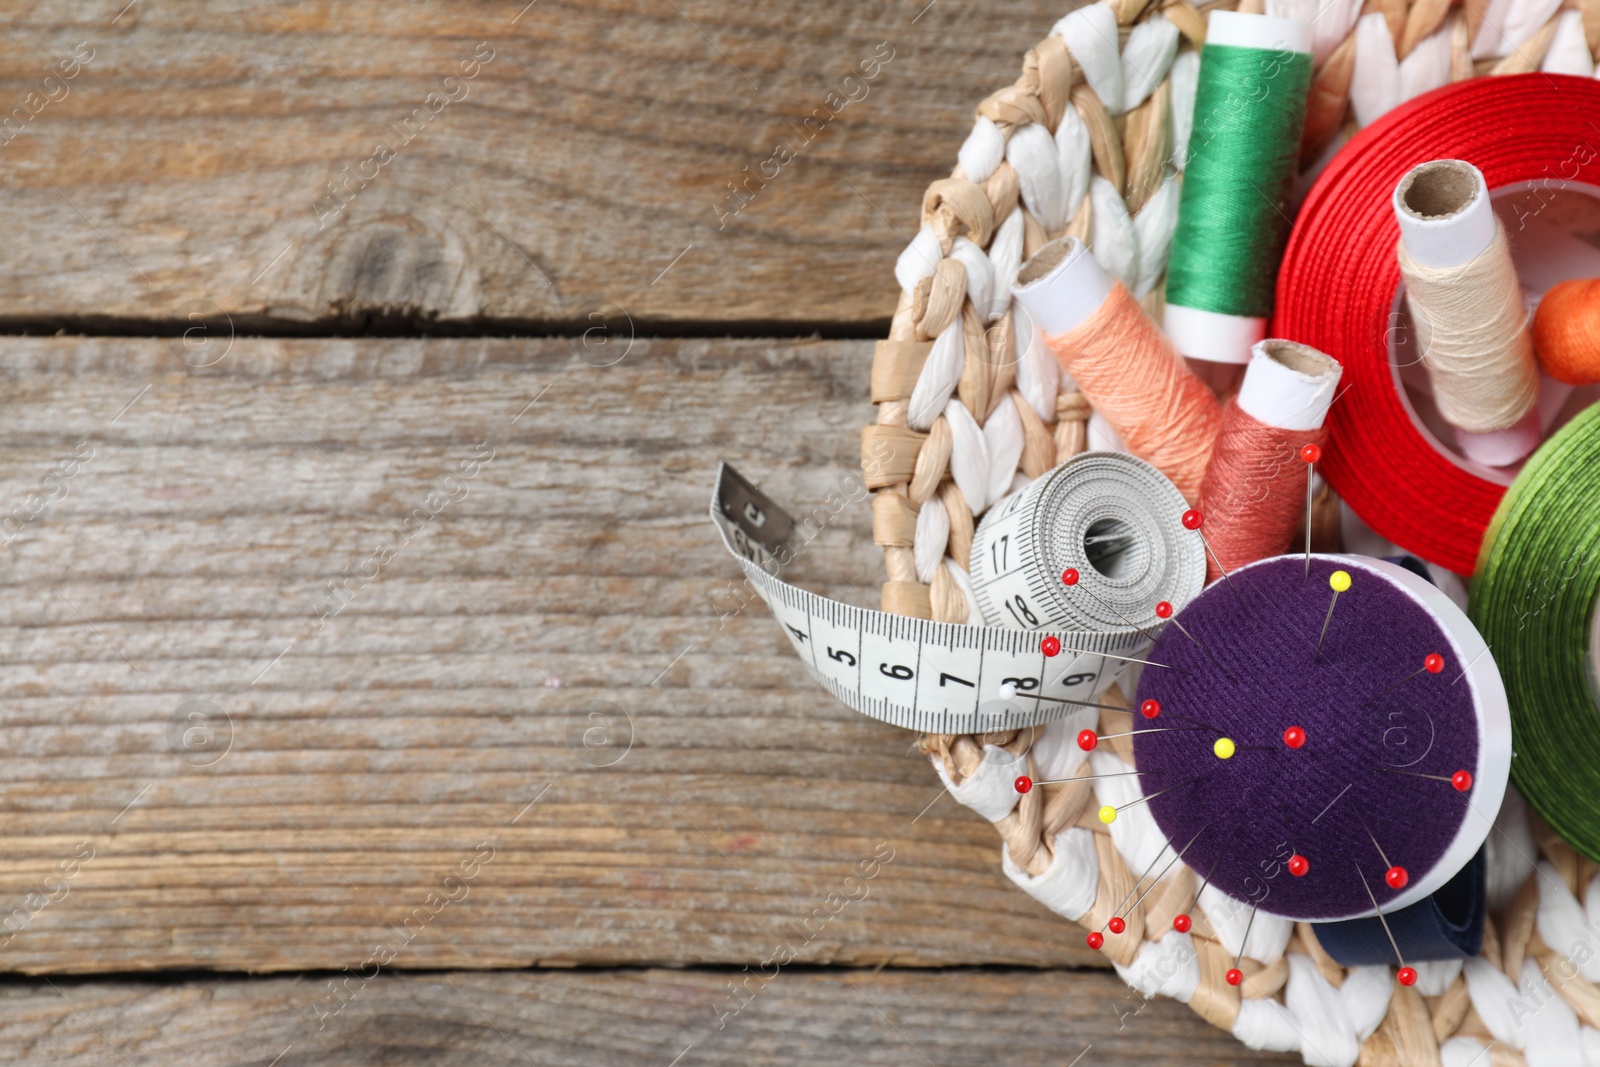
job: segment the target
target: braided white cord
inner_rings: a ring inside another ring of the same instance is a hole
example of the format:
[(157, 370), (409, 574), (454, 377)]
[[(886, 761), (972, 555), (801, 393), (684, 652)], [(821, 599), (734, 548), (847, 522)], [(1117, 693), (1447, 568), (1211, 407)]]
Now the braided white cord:
[[(999, 328), (1010, 315), (1016, 356), (1015, 395), (1044, 423), (1055, 421), (1057, 393), (1071, 389), (1012, 296), (1030, 223), (1052, 237), (1066, 229), (1083, 238), (1102, 267), (1142, 298), (1158, 290), (1176, 224), (1179, 184), (1192, 125), (1199, 54), (1182, 43), (1178, 22), (1159, 11), (1132, 26), (1120, 51), (1116, 10), (1104, 1), (1074, 11), (1053, 27), (1107, 114), (1126, 114), (1160, 91), (1170, 94), (1161, 120), (1170, 149), (1158, 186), (1132, 214), (1117, 187), (1100, 174), (1088, 112), (1068, 103), (1053, 130), (1036, 122), (1003, 126), (981, 114), (960, 149), (958, 175), (981, 185), (1009, 163), (1021, 202), (996, 219), (987, 249), (961, 235), (944, 252), (937, 231), (924, 225), (896, 263), (896, 275), (909, 300), (946, 258), (962, 266), (966, 303), (984, 326)], [(1309, 955), (1289, 950), (1282, 998), (1245, 996), (1232, 1029), (1249, 1047), (1301, 1052), (1307, 1063), (1352, 1064), (1389, 1009), (1393, 972), (1388, 968), (1351, 968), (1336, 987)], [(958, 313), (938, 332), (907, 405), (907, 424), (924, 431), (943, 417), (952, 440), (948, 471), (973, 519), (1027, 480), (1020, 470), (1026, 433), (1016, 400), (1007, 392), (988, 412), (972, 411), (955, 395), (970, 360), (973, 338)], [(1452, 40), (1466, 31), (1455, 13), (1397, 58), (1396, 25), (1378, 11), (1362, 17), (1363, 0), (1265, 0), (1266, 13), (1313, 18), (1313, 56), (1319, 67), (1354, 32), (1350, 108), (1361, 125), (1408, 99), (1463, 76), (1452, 67)], [(1492, 1037), (1533, 1063), (1600, 1063), (1600, 1030), (1582, 1026), (1530, 957), (1513, 983), (1489, 961), (1418, 964), (1418, 993), (1435, 998), (1462, 987)], [(1472, 44), (1473, 57), (1521, 59), (1525, 68), (1593, 76), (1595, 67), (1578, 11), (1557, 11), (1563, 0), (1490, 0)], [(1053, 911), (1076, 921), (1094, 907), (1101, 874), (1093, 830), (1073, 825), (1054, 835), (1043, 872), (1023, 870), (1003, 847), (1002, 866), (1012, 880)], [(1117, 970), (1134, 988), (1188, 1002), (1200, 986), (1200, 965), (1191, 935), (1168, 930)], [(1600, 928), (1600, 881), (1591, 878), (1582, 905), (1546, 872), (1539, 872), (1539, 934), (1553, 950), (1577, 961)], [(981, 623), (967, 574), (953, 556), (952, 515), (936, 492), (920, 505), (913, 554), (918, 581), (952, 584), (971, 624)], [(1269, 967), (1285, 955), (1293, 924), (1258, 914), (1242, 946), (1246, 909), (1208, 889), (1196, 907), (1226, 950)], [(978, 770), (957, 783), (937, 756), (932, 761), (954, 796), (993, 822), (1009, 817), (1018, 800), (1012, 782), (1029, 760), (990, 745)], [(1505, 906), (1527, 879), (1536, 846), (1521, 802), (1512, 793), (1488, 847), (1490, 893), (1496, 907)], [(1039, 777), (1070, 778), (1085, 760), (1072, 738), (1096, 716), (1087, 710), (1050, 724), (1030, 750)], [(1128, 809), (1110, 829), (1111, 840), (1134, 873), (1173, 856), (1145, 806)], [(1548, 1005), (1549, 1029), (1511, 1024), (1503, 1002), (1507, 992)], [(1141, 795), (1132, 777), (1096, 781), (1091, 802), (1128, 803)], [(1443, 1063), (1467, 1063), (1488, 1047), (1474, 1036), (1459, 1036), (1441, 1047)], [(1090, 443), (1121, 447), (1098, 415), (1089, 422)], [(1101, 751), (1090, 760), (1097, 774), (1127, 768), (1117, 756)], [(1600, 980), (1600, 953), (1587, 954), (1581, 976)]]

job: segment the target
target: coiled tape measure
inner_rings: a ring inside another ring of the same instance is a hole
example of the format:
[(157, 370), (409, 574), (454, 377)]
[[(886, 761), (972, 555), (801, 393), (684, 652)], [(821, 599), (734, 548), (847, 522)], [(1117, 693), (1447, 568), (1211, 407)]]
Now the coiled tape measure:
[[(1085, 453), (1063, 464), (992, 508), (974, 534), (971, 584), (986, 625), (942, 623), (859, 608), (807, 592), (777, 577), (793, 554), (794, 519), (727, 463), (720, 465), (710, 514), (752, 586), (766, 602), (813, 678), (838, 699), (863, 714), (916, 731), (955, 734), (1012, 729), (1048, 721), (1079, 709), (1069, 701), (1093, 701), (1121, 676), (1161, 626), (1152, 609), (1162, 599), (1180, 609), (1204, 586), (1204, 545), (1179, 522), (1187, 503), (1171, 482), (1143, 461), (1117, 453)], [(1080, 570), (1080, 583), (1068, 589), (1060, 580), (1067, 566)], [(1046, 657), (1040, 647), (1046, 636), (1060, 641), (1060, 654)]]

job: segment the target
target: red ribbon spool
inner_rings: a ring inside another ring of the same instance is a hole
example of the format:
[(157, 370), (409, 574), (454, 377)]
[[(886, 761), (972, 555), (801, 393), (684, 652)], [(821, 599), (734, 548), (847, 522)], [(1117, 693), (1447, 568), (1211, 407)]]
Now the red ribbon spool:
[[(1398, 392), (1387, 351), (1390, 317), (1400, 277), (1396, 249), (1399, 233), (1392, 206), (1393, 189), (1408, 170), (1432, 159), (1459, 158), (1478, 166), (1491, 189), (1544, 180), (1552, 191), (1574, 182), (1600, 186), (1600, 82), (1573, 76), (1536, 74), (1476, 78), (1433, 91), (1396, 108), (1354, 137), (1315, 183), (1293, 227), (1280, 270), (1272, 335), (1304, 342), (1340, 360), (1347, 392), (1329, 412), (1329, 444), (1320, 469), (1339, 495), (1376, 532), (1405, 549), (1465, 576), (1473, 572), (1483, 535), (1506, 488), (1469, 471), (1437, 450), (1412, 420)], [(1506, 226), (1513, 243), (1515, 224)]]

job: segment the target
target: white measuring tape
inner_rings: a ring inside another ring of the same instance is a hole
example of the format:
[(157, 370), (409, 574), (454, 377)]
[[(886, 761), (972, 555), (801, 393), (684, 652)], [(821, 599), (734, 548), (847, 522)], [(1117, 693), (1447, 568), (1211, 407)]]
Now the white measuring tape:
[[(975, 533), (971, 561), (971, 584), (987, 625), (1032, 629), (1057, 627), (1077, 631), (1112, 632), (1159, 628), (1155, 605), (1166, 599), (1178, 610), (1202, 590), (1205, 576), (1205, 547), (1197, 534), (1182, 528), (1181, 518), (1188, 505), (1176, 487), (1150, 465), (1125, 453), (1097, 452), (1076, 456), (989, 511)], [(1069, 567), (1079, 573), (1075, 586), (1063, 586), (1062, 575)]]
[[(726, 463), (721, 464), (710, 513), (751, 584), (768, 605), (808, 670), (835, 697), (859, 712), (904, 728), (933, 733), (978, 733), (1043, 723), (1079, 709), (1069, 701), (1094, 701), (1143, 653), (1158, 625), (1153, 604), (1164, 599), (1179, 610), (1202, 589), (1205, 574), (1204, 549), (1198, 536), (1182, 529), (1183, 497), (1163, 475), (1135, 457), (1112, 453), (1088, 453), (1074, 458), (992, 509), (974, 536), (972, 584), (988, 626), (942, 623), (853, 607), (799, 589), (776, 576), (793, 556), (794, 519)], [(1067, 566), (1080, 571), (1079, 584), (1069, 589), (1060, 580)], [(1060, 641), (1060, 654), (1046, 657), (1041, 647), (1048, 636)]]

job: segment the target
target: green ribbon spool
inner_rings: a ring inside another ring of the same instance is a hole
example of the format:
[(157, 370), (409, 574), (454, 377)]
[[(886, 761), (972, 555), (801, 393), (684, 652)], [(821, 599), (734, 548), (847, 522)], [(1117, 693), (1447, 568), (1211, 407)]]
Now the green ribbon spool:
[(1600, 707), (1591, 657), (1591, 630), (1600, 582), (1600, 404), (1582, 413), (1537, 450), (1504, 497), (1483, 539), (1468, 614), (1487, 642), (1502, 675), (1510, 705), (1514, 743), (1511, 773), (1513, 783), (1546, 823), (1577, 850), (1592, 859), (1600, 859)]

